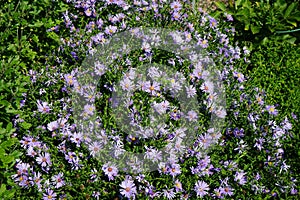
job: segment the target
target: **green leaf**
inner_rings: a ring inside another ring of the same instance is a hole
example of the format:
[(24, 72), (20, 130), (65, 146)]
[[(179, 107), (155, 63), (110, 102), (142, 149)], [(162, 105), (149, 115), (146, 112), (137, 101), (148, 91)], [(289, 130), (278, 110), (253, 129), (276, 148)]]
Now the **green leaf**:
[(293, 4), (292, 2), (286, 10), (284, 16), (284, 18), (287, 18), (296, 7), (298, 3), (294, 2)]
[(6, 128), (7, 132), (10, 132), (11, 131), (13, 126), (11, 122), (9, 123), (8, 123)]
[(4, 149), (8, 149), (6, 148), (10, 147), (15, 144), (15, 140), (11, 138), (12, 139), (9, 139), (1, 143), (1, 147)]
[(291, 21), (287, 20), (288, 23), (296, 27), (297, 27), (297, 22), (293, 21)]
[(1, 184), (0, 192), (0, 196), (4, 195), (3, 194), (6, 190), (6, 186), (3, 182), (3, 184)]
[(259, 33), (259, 32), (261, 28), (252, 24), (251, 25), (250, 27), (252, 34), (256, 34)]
[(3, 163), (8, 164), (14, 161), (15, 159), (13, 156), (9, 155), (5, 156), (7, 157), (2, 158)]
[(222, 2), (214, 2), (217, 7), (223, 11), (226, 12), (227, 8), (226, 10), (226, 5)]
[(12, 155), (12, 156), (16, 158), (20, 157), (22, 154), (22, 152), (16, 151), (16, 150), (10, 154)]
[(43, 26), (43, 23), (38, 21), (39, 22), (35, 22), (32, 26), (32, 24), (27, 25), (30, 27), (39, 27)]
[(25, 122), (23, 122), (19, 125), (26, 130), (28, 130), (32, 125), (32, 124)]

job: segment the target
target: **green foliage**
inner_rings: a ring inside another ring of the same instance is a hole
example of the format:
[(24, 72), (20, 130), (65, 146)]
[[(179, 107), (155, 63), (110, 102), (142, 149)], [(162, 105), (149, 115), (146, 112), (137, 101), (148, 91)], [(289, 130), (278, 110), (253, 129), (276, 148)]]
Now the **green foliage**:
[(300, 98), (299, 100), (300, 92), (300, 57), (299, 59), (300, 50), (299, 45), (294, 45), (287, 43), (279, 43), (275, 41), (268, 41), (265, 46), (259, 46), (256, 50), (252, 52), (251, 57), (251, 62), (249, 66), (244, 70), (246, 74), (251, 77), (252, 84), (265, 89), (268, 95), (269, 101), (272, 103), (280, 103), (280, 107), (283, 112), (282, 115), (285, 116), (292, 112), (299, 114), (300, 106)]
[(227, 6), (221, 2), (217, 2), (215, 3), (220, 10), (215, 12), (214, 15), (218, 15), (223, 12), (230, 14), (234, 17), (234, 22), (236, 29), (240, 30), (237, 35), (239, 40), (262, 42), (265, 43), (268, 38), (275, 36), (277, 40), (284, 40), (294, 44), (297, 39), (299, 40), (299, 33), (290, 33), (286, 35), (282, 35), (280, 31), (284, 31), (298, 29), (300, 20), (299, 1), (292, 2), (285, 0), (277, 0), (273, 2), (266, 0), (257, 1), (245, 0), (237, 0), (234, 4), (230, 4)]
[(13, 174), (11, 170), (13, 167), (16, 161), (22, 153), (17, 150), (14, 149), (15, 145), (19, 143), (18, 139), (14, 137), (12, 137), (12, 135), (15, 130), (12, 125), (12, 123), (10, 123), (5, 127), (7, 128), (2, 128), (3, 124), (1, 121), (0, 126), (0, 177), (1, 183), (0, 194), (0, 198), (5, 198), (3, 197), (10, 199), (12, 198), (14, 194), (16, 189), (11, 187), (15, 185), (14, 184), (12, 180), (10, 180), (10, 176)]

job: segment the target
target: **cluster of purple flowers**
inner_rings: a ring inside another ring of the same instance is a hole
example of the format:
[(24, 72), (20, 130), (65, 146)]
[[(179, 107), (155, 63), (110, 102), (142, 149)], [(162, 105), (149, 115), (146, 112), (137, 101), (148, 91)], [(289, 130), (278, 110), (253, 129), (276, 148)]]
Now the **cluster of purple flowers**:
[[(97, 45), (104, 45), (113, 36), (123, 30), (130, 29), (132, 36), (142, 38), (141, 55), (138, 60), (151, 62), (155, 51), (153, 45), (143, 33), (132, 26), (143, 22), (144, 17), (149, 14), (157, 24), (169, 18), (172, 25), (182, 27), (183, 37), (175, 33), (172, 36), (174, 44), (186, 44), (194, 39), (201, 50), (214, 49), (208, 53), (216, 63), (224, 65), (217, 74), (217, 79), (225, 82), (239, 94), (231, 105), (232, 118), (236, 121), (244, 116), (240, 114), (249, 111), (246, 121), (250, 125), (239, 126), (230, 121), (224, 134), (213, 128), (202, 130), (200, 126), (190, 127), (173, 127), (173, 122), (179, 124), (184, 120), (188, 123), (203, 123), (204, 119), (198, 110), (182, 110), (170, 100), (183, 91), (188, 100), (196, 98), (199, 93), (203, 93), (201, 105), (211, 114), (223, 119), (228, 116), (225, 107), (216, 107), (215, 103), (219, 97), (219, 85), (208, 78), (212, 75), (208, 68), (206, 58), (199, 58), (196, 54), (189, 55), (190, 60), (197, 61), (195, 65), (187, 67), (185, 76), (179, 72), (166, 76), (166, 72), (152, 65), (146, 73), (152, 80), (144, 80), (132, 65), (137, 60), (125, 55), (124, 67), (129, 69), (122, 71), (118, 87), (107, 83), (103, 86), (111, 92), (124, 92), (121, 99), (130, 110), (128, 123), (136, 128), (135, 133), (124, 136), (122, 132), (111, 128), (110, 115), (106, 113), (108, 108), (95, 108), (96, 99), (106, 98), (106, 93), (97, 92), (95, 85), (83, 84), (79, 81), (82, 75), (77, 68), (67, 72), (61, 69), (66, 63), (57, 56), (56, 60), (58, 67), (47, 66), (46, 70), (29, 70), (29, 76), (39, 96), (35, 103), (34, 117), (42, 124), (32, 130), (39, 132), (40, 138), (30, 132), (26, 134), (19, 132), (15, 134), (21, 137), (20, 143), (27, 157), (16, 162), (16, 174), (11, 177), (22, 188), (36, 188), (44, 199), (54, 199), (66, 197), (63, 191), (66, 185), (72, 186), (74, 173), (87, 173), (89, 178), (82, 185), (88, 187), (86, 182), (92, 182), (95, 186), (84, 191), (97, 200), (106, 198), (111, 189), (129, 199), (138, 199), (142, 195), (150, 198), (185, 199), (206, 198), (231, 198), (240, 191), (238, 187), (249, 187), (256, 195), (264, 194), (277, 195), (271, 190), (281, 188), (283, 193), (298, 194), (296, 181), (289, 172), (290, 166), (285, 159), (285, 152), (282, 146), (283, 142), (291, 137), (292, 124), (287, 118), (278, 125), (274, 119), (279, 113), (275, 105), (265, 105), (265, 93), (255, 87), (253, 94), (247, 94), (247, 79), (239, 70), (233, 67), (236, 60), (245, 59), (249, 53), (246, 48), (230, 46), (230, 39), (233, 29), (227, 29), (226, 33), (220, 28), (217, 20), (205, 13), (197, 11), (200, 24), (190, 22), (189, 1), (177, 0), (170, 3), (164, 0), (139, 1), (111, 0), (100, 1), (90, 0), (86, 1), (66, 0), (77, 12), (66, 11), (62, 16), (66, 27), (56, 26), (48, 30), (59, 32), (59, 29), (67, 29), (70, 34), (68, 38), (61, 38), (62, 43), (57, 54), (63, 52), (69, 54), (76, 60), (80, 60), (80, 49), (87, 48), (87, 55), (97, 54)], [(113, 144), (113, 157), (120, 158), (126, 150), (125, 145), (129, 143), (135, 147), (142, 143), (141, 149), (145, 150), (144, 158), (158, 165), (159, 177), (142, 173), (140, 161), (125, 158), (126, 167), (135, 169), (137, 174), (131, 176), (122, 172), (120, 167), (111, 162), (98, 163), (99, 154), (109, 142)], [(150, 117), (151, 128), (137, 126), (142, 119), (139, 108), (133, 104), (134, 98), (131, 93), (137, 90), (141, 91), (153, 100), (148, 106), (159, 116), (164, 116), (171, 122), (166, 126), (161, 125), (161, 121)], [(277, 173), (278, 180), (266, 186), (261, 171), (256, 173), (248, 170), (241, 161), (250, 151), (255, 151), (264, 159), (262, 168), (271, 173)], [(80, 95), (85, 103), (81, 113), (73, 113), (75, 99), (64, 97), (57, 100), (48, 97), (59, 96), (57, 91), (45, 92), (44, 87), (57, 86), (66, 97), (73, 92)], [(94, 64), (93, 75), (103, 78), (107, 74), (114, 76), (121, 67), (119, 65), (107, 66), (97, 60)], [(170, 154), (165, 163), (164, 152), (152, 144), (143, 144), (144, 139), (163, 139), (167, 144), (164, 150)], [(184, 140), (187, 129), (192, 129), (197, 138), (192, 145), (186, 147)], [(174, 67), (184, 68), (184, 61), (177, 55), (167, 62)], [(82, 31), (76, 26), (81, 12), (88, 21)], [(105, 17), (100, 14), (104, 10), (113, 7), (120, 10)], [(119, 61), (118, 53), (114, 52), (106, 59)], [(228, 148), (237, 155), (220, 156)], [(161, 43), (159, 36), (152, 32), (154, 43)], [(72, 124), (75, 117), (82, 118), (82, 124)], [(17, 118), (14, 123), (18, 131), (22, 119)], [(280, 182), (283, 175), (290, 177), (290, 181)], [(108, 117), (103, 120), (99, 117), (93, 118), (96, 113)], [(112, 188), (97, 188), (97, 183), (104, 183), (99, 186), (107, 185)], [(216, 154), (209, 151), (216, 144)], [(22, 108), (26, 108), (27, 101), (22, 100)], [(227, 13), (227, 21), (232, 21), (232, 17)], [(169, 93), (172, 98), (165, 98), (164, 94)], [(186, 179), (186, 174), (192, 174), (191, 179)], [(120, 52), (127, 52), (125, 46)], [(114, 102), (117, 108), (121, 102)], [(182, 50), (189, 49), (183, 45)], [(209, 181), (213, 177), (217, 178), (213, 181)], [(86, 134), (93, 131), (94, 135)], [(184, 183), (191, 180), (189, 184)]]

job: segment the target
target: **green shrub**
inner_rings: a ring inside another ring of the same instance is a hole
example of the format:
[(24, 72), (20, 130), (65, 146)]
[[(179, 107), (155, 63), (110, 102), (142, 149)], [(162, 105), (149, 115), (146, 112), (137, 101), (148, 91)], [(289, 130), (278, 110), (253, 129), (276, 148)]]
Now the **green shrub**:
[[(225, 6), (225, 4), (221, 2), (216, 2), (216, 4), (221, 11), (216, 11), (213, 15), (218, 15), (223, 12), (225, 12), (232, 15), (234, 19), (234, 24), (237, 30), (241, 30), (237, 34), (237, 39), (240, 40), (261, 42), (265, 43), (268, 38), (272, 38), (276, 37), (278, 41), (279, 40), (284, 40), (294, 44), (297, 39), (299, 40), (299, 34), (292, 32), (285, 32), (299, 28), (300, 16), (299, 6), (299, 2), (295, 1), (293, 2), (286, 0), (279, 0), (273, 1), (263, 0), (259, 1), (243, 0), (238, 0), (233, 3), (230, 3), (229, 6)], [(281, 34), (286, 33), (288, 34)]]

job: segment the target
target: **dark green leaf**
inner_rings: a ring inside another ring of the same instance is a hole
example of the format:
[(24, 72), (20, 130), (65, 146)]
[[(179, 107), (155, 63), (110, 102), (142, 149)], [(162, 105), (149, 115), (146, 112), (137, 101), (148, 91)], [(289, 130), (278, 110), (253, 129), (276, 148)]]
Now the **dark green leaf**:
[(296, 7), (298, 3), (294, 2), (293, 3), (292, 2), (286, 10), (284, 16), (284, 18), (287, 18)]

